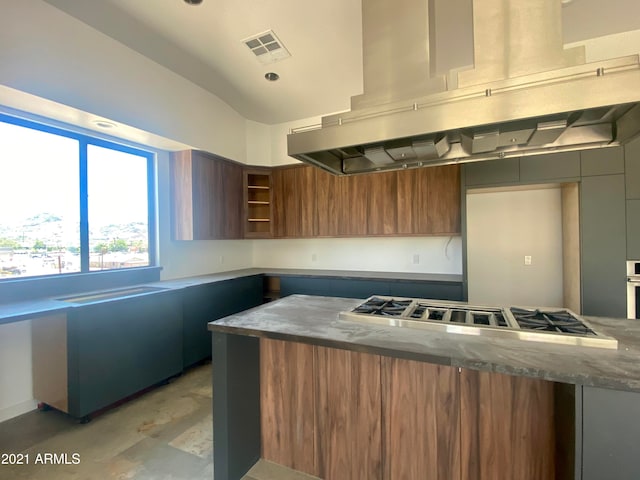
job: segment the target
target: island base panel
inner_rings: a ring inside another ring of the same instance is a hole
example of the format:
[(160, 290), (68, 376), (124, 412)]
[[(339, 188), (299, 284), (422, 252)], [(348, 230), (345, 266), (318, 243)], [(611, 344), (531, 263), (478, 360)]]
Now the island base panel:
[(213, 332), (212, 339), (213, 410), (214, 474), (216, 480), (240, 480), (258, 460), (260, 456), (260, 367), (259, 342), (257, 338)]

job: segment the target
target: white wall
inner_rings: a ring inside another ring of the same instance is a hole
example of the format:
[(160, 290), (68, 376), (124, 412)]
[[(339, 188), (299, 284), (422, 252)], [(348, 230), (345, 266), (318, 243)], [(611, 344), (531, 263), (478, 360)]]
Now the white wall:
[[(467, 273), (469, 302), (479, 304), (535, 306), (563, 306), (562, 210), (560, 188), (547, 188), (538, 190), (494, 191), (467, 194)], [(532, 256), (532, 265), (524, 266), (524, 255)]]
[(271, 144), (271, 165), (275, 166), (295, 163), (299, 163), (299, 161), (287, 155), (287, 135), (292, 128), (306, 127), (321, 124), (321, 117), (319, 116), (273, 125), (270, 126)]
[(272, 143), (271, 130), (270, 126), (257, 122), (247, 120), (246, 125), (246, 152), (247, 164), (259, 166), (271, 166), (271, 149)]
[(219, 98), (109, 37), (40, 0), (23, 0), (19, 2), (3, 2), (0, 17), (0, 84), (162, 136), (182, 143), (242, 162), (246, 161), (245, 119)]
[[(259, 240), (253, 242), (253, 266), (258, 267), (318, 269), (432, 273), (462, 274), (461, 237), (423, 237), (377, 238), (325, 238), (303, 239)], [(414, 255), (418, 255), (418, 264), (413, 263)]]
[(32, 394), (31, 325), (31, 321), (24, 321), (0, 326), (0, 422), (37, 408)]

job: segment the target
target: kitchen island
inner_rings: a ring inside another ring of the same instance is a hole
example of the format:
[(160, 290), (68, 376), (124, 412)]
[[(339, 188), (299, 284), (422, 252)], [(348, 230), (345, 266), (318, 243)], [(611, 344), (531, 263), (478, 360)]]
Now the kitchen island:
[[(260, 457), (324, 478), (376, 478), (503, 479), (596, 478), (590, 465), (600, 463), (592, 455), (583, 460), (583, 449), (599, 449), (585, 433), (591, 428), (582, 410), (594, 411), (593, 397), (601, 402), (618, 401), (597, 396), (604, 392), (623, 395), (620, 405), (628, 405), (640, 389), (640, 323), (624, 320), (586, 317), (599, 331), (618, 340), (618, 350), (581, 347), (373, 325), (338, 320), (338, 313), (355, 307), (363, 300), (295, 295), (208, 324), (213, 334), (214, 426), (214, 464), (216, 480), (239, 478)], [(636, 461), (617, 457), (619, 478), (628, 478), (622, 461)]]

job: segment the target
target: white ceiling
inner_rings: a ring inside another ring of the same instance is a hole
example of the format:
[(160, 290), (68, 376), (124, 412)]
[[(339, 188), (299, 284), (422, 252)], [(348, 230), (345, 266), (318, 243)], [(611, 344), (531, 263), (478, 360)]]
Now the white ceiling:
[[(361, 0), (204, 0), (200, 6), (189, 6), (181, 0), (104, 0), (91, 2), (75, 0), (44, 0), (170, 69), (221, 98), (247, 119), (269, 124), (281, 123), (350, 109), (350, 97), (362, 93)], [(636, 0), (609, 0), (604, 8), (602, 0), (573, 0), (563, 11), (564, 38), (567, 43), (640, 28), (640, 3)], [(290, 57), (269, 65), (262, 65), (241, 40), (272, 29), (290, 52)], [(278, 82), (267, 82), (263, 75), (272, 70), (280, 75)]]

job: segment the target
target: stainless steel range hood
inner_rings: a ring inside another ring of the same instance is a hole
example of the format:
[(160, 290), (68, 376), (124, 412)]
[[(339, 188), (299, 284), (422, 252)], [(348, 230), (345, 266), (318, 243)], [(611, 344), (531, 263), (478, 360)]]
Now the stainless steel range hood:
[(338, 175), (446, 164), (620, 145), (640, 134), (640, 61), (637, 55), (586, 64), (584, 48), (563, 49), (561, 29), (561, 2), (557, 0), (473, 0), (474, 68), (458, 72), (456, 88), (447, 87), (446, 77), (434, 75), (430, 60), (433, 53), (433, 23), (430, 18), (434, 0), (363, 0), (363, 29), (364, 93), (351, 98), (351, 111), (322, 118), (322, 125), (293, 129), (287, 138), (289, 155)]

